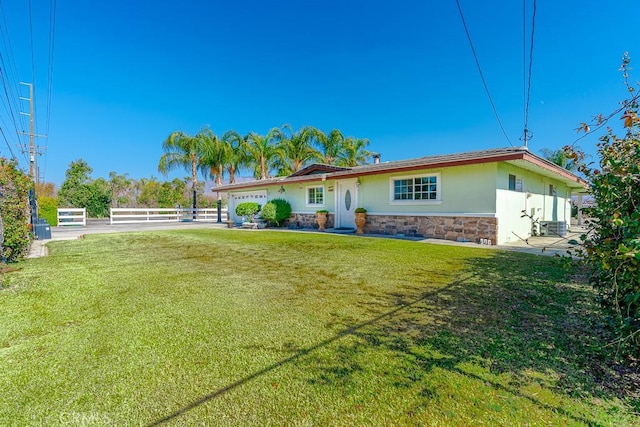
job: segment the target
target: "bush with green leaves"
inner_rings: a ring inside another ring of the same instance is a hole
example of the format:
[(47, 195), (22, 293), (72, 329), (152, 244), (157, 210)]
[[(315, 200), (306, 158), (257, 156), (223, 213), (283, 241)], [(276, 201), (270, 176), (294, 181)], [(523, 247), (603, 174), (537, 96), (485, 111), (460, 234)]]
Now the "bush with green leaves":
[(57, 198), (46, 196), (38, 196), (38, 216), (46, 220), (49, 225), (54, 226), (58, 226), (57, 210), (58, 206), (58, 202)]
[(107, 181), (103, 178), (92, 180), (90, 176), (92, 169), (85, 160), (79, 159), (70, 163), (69, 168), (65, 174), (65, 180), (62, 185), (59, 192), (59, 205), (65, 207), (86, 208), (87, 216), (93, 218), (97, 218), (108, 217), (111, 201), (111, 190)]
[(20, 170), (16, 161), (0, 158), (0, 215), (3, 220), (4, 241), (1, 248), (0, 255), (9, 262), (18, 261), (27, 253), (31, 240), (32, 235), (29, 228), (30, 217), (29, 196), (29, 191), (32, 187), (32, 183), (27, 175)]
[(241, 216), (251, 217), (261, 211), (261, 206), (256, 202), (243, 202), (238, 204), (235, 210), (236, 215)]
[[(610, 325), (615, 333), (618, 348), (625, 353), (640, 355), (640, 124), (638, 96), (628, 82), (629, 57), (625, 54), (622, 67), (630, 98), (622, 103), (622, 108), (607, 117), (597, 116), (597, 126), (601, 126), (621, 112), (625, 135), (618, 137), (610, 127), (607, 134), (601, 138), (598, 147), (599, 167), (593, 167), (584, 163), (584, 154), (569, 147), (564, 148), (574, 160), (581, 161), (579, 169), (587, 178), (594, 201), (593, 206), (582, 210), (588, 218), (588, 232), (582, 236), (584, 245), (583, 260), (589, 270), (590, 281), (598, 291), (603, 305), (610, 315)], [(580, 128), (588, 132), (589, 126), (583, 123)]]
[(290, 203), (284, 199), (273, 199), (265, 204), (262, 210), (261, 216), (265, 220), (271, 224), (278, 226), (282, 225), (283, 222), (291, 216), (292, 210)]

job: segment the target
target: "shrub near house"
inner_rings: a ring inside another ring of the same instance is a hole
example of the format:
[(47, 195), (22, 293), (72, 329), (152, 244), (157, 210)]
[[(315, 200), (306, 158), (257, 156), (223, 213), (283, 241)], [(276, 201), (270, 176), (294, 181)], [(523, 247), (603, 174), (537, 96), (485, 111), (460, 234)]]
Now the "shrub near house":
[(291, 216), (292, 210), (291, 206), (289, 202), (283, 199), (273, 199), (265, 204), (265, 205), (262, 209), (262, 218), (272, 224), (279, 226), (287, 219)]
[(0, 215), (3, 219), (4, 225), (4, 241), (1, 248), (2, 258), (10, 262), (19, 260), (27, 251), (32, 238), (28, 227), (29, 221), (28, 193), (32, 186), (28, 177), (18, 168), (17, 162), (0, 157)]
[(235, 211), (236, 215), (244, 217), (250, 218), (260, 212), (261, 207), (258, 203), (254, 202), (244, 202), (237, 205)]

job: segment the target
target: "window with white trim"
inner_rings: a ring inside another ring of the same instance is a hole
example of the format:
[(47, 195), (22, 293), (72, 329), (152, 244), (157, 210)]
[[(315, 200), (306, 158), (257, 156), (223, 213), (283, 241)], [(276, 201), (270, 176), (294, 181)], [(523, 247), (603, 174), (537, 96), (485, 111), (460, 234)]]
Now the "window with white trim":
[(320, 206), (324, 205), (324, 186), (315, 186), (313, 187), (307, 187), (307, 199), (306, 201), (308, 206)]
[(427, 175), (406, 177), (395, 177), (391, 179), (391, 202), (397, 202), (413, 201), (424, 202), (434, 202), (440, 200), (440, 174), (431, 174)]

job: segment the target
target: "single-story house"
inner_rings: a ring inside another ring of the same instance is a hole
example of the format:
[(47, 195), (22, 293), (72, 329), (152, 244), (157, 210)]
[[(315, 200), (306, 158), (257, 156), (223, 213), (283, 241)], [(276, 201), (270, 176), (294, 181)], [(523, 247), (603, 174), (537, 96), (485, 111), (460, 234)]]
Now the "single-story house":
[(320, 164), (313, 164), (289, 176), (224, 185), (212, 190), (227, 193), (230, 218), (236, 220), (235, 207), (243, 201), (254, 201), (262, 205), (271, 199), (284, 198), (291, 204), (293, 213), (287, 224), (292, 227), (315, 227), (315, 212), (324, 208), (329, 211), (327, 227), (354, 228), (354, 209), (361, 206), (367, 210), (367, 221), (364, 232), (477, 242), (481, 241), (500, 244), (528, 237), (538, 233), (553, 233), (564, 234), (570, 221), (572, 195), (584, 192), (587, 183), (576, 175), (532, 153), (526, 147), (514, 147), (432, 156), (400, 161), (380, 162), (378, 157), (373, 164), (347, 168)]

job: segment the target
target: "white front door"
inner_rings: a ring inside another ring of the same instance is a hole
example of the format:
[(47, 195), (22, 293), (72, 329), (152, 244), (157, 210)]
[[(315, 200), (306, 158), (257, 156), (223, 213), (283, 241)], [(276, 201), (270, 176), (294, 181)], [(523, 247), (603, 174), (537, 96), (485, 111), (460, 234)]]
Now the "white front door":
[(357, 192), (356, 180), (346, 180), (337, 182), (338, 189), (336, 205), (337, 209), (336, 227), (343, 228), (355, 228), (354, 217), (355, 219), (354, 211), (357, 206)]

